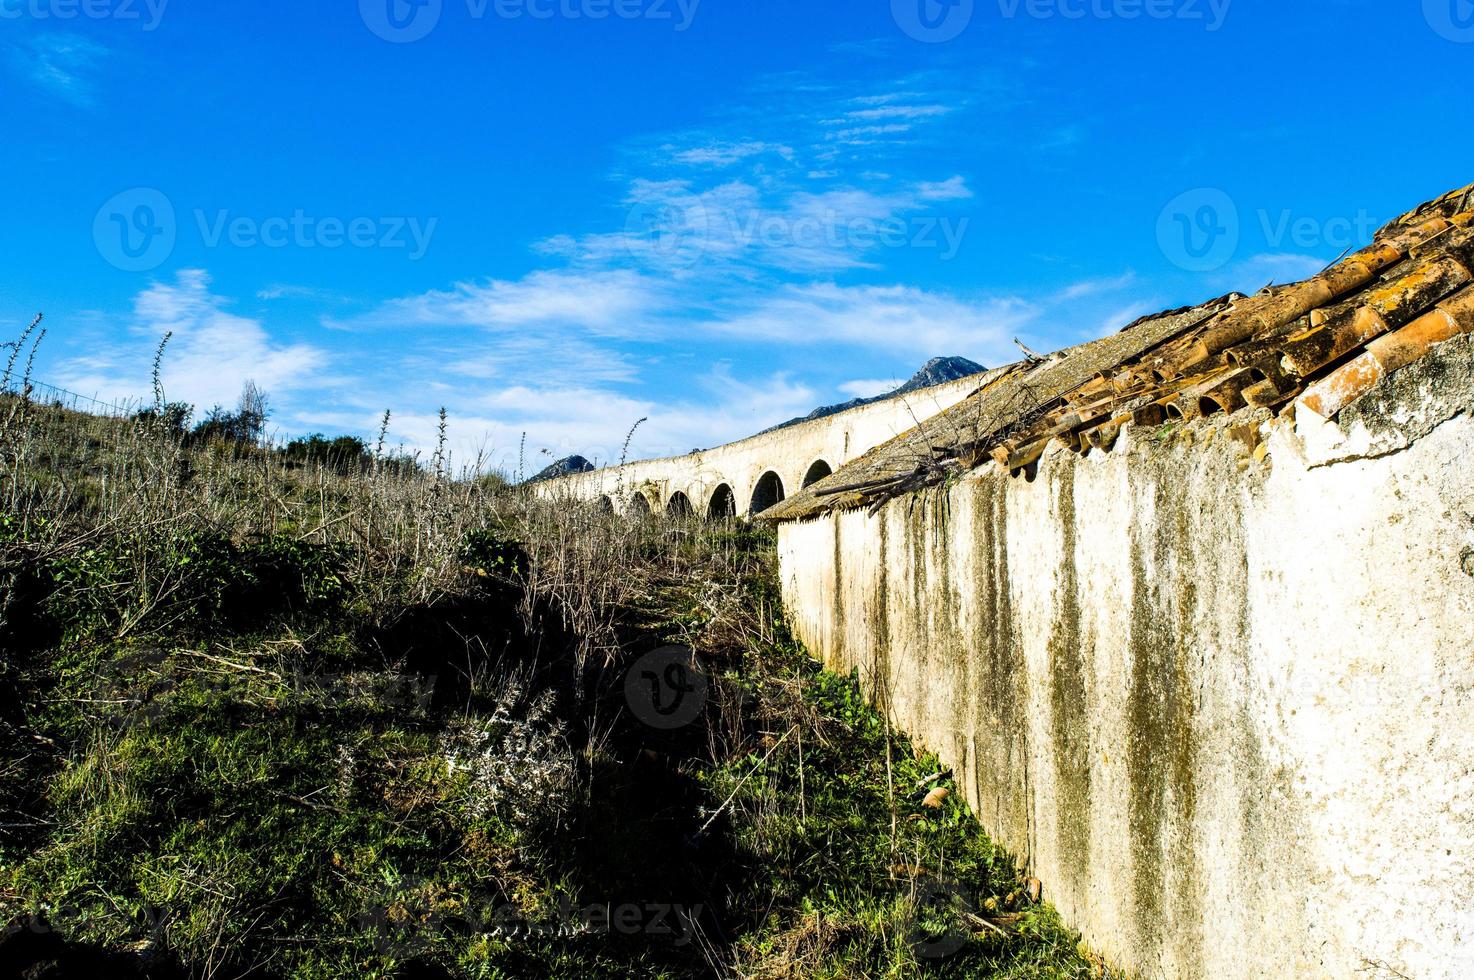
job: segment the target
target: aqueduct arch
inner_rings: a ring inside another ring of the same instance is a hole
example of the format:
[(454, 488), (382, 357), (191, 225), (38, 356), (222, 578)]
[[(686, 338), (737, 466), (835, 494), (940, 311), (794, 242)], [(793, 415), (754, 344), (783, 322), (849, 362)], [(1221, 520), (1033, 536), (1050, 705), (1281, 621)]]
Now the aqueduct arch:
[(763, 432), (733, 443), (678, 456), (641, 460), (560, 477), (538, 484), (539, 495), (593, 500), (599, 495), (609, 496), (616, 510), (633, 515), (666, 514), (676, 492), (683, 494), (693, 513), (715, 520), (754, 516), (882, 443), (887, 442), (975, 391), (982, 379), (975, 376)]
[(693, 515), (694, 509), (688, 496), (683, 491), (676, 491), (670, 497), (665, 510), (668, 517), (676, 519), (688, 519)]
[(784, 500), (786, 496), (785, 488), (781, 478), (775, 470), (767, 470), (758, 480), (753, 489), (749, 513), (758, 514)]
[(801, 486), (805, 488), (833, 474), (833, 467), (821, 457), (813, 463), (804, 475)]
[(707, 519), (713, 521), (735, 519), (738, 513), (735, 495), (730, 485), (722, 482), (716, 489), (711, 496), (706, 513)]

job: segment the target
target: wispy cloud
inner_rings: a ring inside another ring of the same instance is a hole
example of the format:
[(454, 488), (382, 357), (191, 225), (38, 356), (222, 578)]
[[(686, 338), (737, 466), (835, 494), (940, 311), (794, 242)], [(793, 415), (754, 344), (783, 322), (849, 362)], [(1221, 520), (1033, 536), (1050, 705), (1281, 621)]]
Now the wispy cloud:
[(912, 357), (956, 350), (972, 352), (995, 363), (1015, 359), (1009, 348), (1011, 334), (1032, 319), (1037, 311), (1020, 298), (1003, 298), (972, 300), (938, 294), (907, 286), (841, 286), (831, 282), (790, 286), (756, 304), (751, 311), (705, 325), (712, 332), (790, 346), (810, 346), (833, 343), (854, 345)]
[(274, 283), (257, 291), (256, 297), (262, 301), (297, 300), (337, 303), (349, 302), (352, 298), (334, 291), (310, 286)]
[(401, 377), (434, 378), (451, 385), (476, 384), (521, 384), (534, 377), (548, 384), (627, 384), (639, 380), (641, 360), (634, 354), (610, 345), (543, 329), (481, 338), (459, 332), (416, 343), (401, 364)]
[(1063, 301), (1069, 301), (1117, 291), (1128, 287), (1135, 283), (1137, 278), (1134, 271), (1128, 270), (1119, 276), (1089, 279), (1074, 283), (1059, 291), (1058, 298)]
[(672, 156), (676, 162), (689, 165), (723, 167), (730, 166), (752, 157), (772, 153), (789, 160), (795, 155), (790, 147), (757, 141), (739, 143), (717, 143), (675, 151)]
[(96, 103), (95, 75), (108, 54), (106, 48), (82, 36), (53, 32), (31, 35), (10, 49), (9, 54), (13, 69), (50, 95), (78, 107), (90, 107)]
[(642, 318), (653, 308), (660, 287), (635, 270), (540, 270), (518, 280), (493, 280), (477, 283), (458, 283), (449, 289), (391, 301), (369, 314), (333, 322), (340, 326), (364, 328), (397, 328), (423, 326), (463, 326), (495, 331), (508, 331), (531, 326), (572, 328), (608, 337), (638, 335)]
[(930, 202), (970, 199), (974, 196), (973, 192), (967, 185), (966, 179), (959, 175), (940, 182), (923, 182), (917, 185), (916, 193), (919, 200)]
[(829, 273), (878, 267), (886, 249), (929, 249), (946, 258), (954, 257), (971, 220), (958, 204), (974, 196), (964, 177), (957, 175), (941, 180), (908, 182), (885, 174), (863, 174), (848, 182), (819, 172), (751, 180), (735, 179), (703, 186), (689, 179), (658, 181), (635, 179), (625, 196), (628, 218), (621, 229), (578, 236), (559, 235), (540, 243), (537, 250), (582, 267), (636, 266), (665, 280), (708, 281), (725, 277), (749, 278), (767, 273)]
[(900, 119), (907, 120), (925, 119), (945, 115), (953, 111), (951, 107), (939, 105), (880, 105), (880, 106), (852, 111), (846, 114), (845, 118), (851, 120), (863, 120), (867, 121)]

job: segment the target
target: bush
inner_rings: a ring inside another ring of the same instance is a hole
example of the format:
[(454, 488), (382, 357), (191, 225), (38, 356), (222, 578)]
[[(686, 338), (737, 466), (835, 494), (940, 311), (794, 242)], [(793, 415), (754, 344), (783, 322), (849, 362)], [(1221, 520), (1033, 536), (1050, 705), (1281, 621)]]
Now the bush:
[(331, 439), (326, 438), (320, 432), (309, 436), (292, 440), (281, 452), (289, 463), (297, 465), (319, 465), (338, 474), (351, 475), (365, 472), (372, 467), (373, 458), (368, 446), (363, 440), (352, 436), (341, 436)]
[(254, 628), (295, 615), (323, 612), (342, 602), (346, 590), (343, 566), (347, 556), (343, 548), (312, 544), (281, 536), (261, 537), (240, 544), (217, 532), (188, 532), (156, 539), (145, 536), (125, 536), (53, 558), (40, 569), (48, 588), (47, 613), (64, 633), (75, 637), (106, 632), (126, 634), (167, 627), (193, 632), (225, 627), (236, 629)]
[(165, 404), (160, 407), (141, 410), (133, 416), (134, 421), (150, 427), (155, 427), (164, 433), (177, 438), (185, 435), (188, 430), (189, 423), (194, 411), (193, 406), (186, 403), (175, 402)]
[(190, 434), (190, 440), (195, 443), (217, 442), (241, 446), (257, 445), (264, 434), (265, 419), (262, 415), (245, 411), (231, 412), (216, 405)]

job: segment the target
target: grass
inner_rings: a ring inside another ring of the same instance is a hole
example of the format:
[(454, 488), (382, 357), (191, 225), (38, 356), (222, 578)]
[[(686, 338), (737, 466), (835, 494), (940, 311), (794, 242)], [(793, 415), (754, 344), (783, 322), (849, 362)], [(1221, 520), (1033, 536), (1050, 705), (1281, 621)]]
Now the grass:
[[(925, 807), (924, 791), (951, 785), (938, 761), (916, 751), (863, 702), (854, 680), (823, 672), (788, 635), (779, 611), (771, 537), (747, 525), (633, 520), (569, 502), (545, 502), (495, 479), (406, 465), (325, 466), (243, 444), (190, 440), (156, 421), (95, 419), (10, 396), (0, 399), (0, 918), (0, 959), (77, 976), (240, 977), (1088, 977), (1102, 974), (1006, 855), (990, 842), (955, 794)], [(706, 686), (698, 717), (676, 730), (651, 727), (635, 716), (624, 681), (643, 653), (670, 643), (689, 648)]]

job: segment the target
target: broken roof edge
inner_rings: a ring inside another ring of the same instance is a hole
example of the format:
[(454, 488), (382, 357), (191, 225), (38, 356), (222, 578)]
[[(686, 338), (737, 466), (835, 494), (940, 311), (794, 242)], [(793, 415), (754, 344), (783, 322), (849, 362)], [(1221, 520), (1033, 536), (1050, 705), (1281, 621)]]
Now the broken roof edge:
[(1432, 346), (1474, 330), (1474, 187), (1469, 184), (1419, 206), (1381, 228), (1372, 243), (1300, 283), (1268, 287), (1253, 296), (1234, 293), (1200, 304), (1143, 317), (1113, 335), (1063, 349), (1038, 362), (1018, 362), (983, 374), (977, 391), (952, 408), (877, 447), (757, 517), (776, 522), (798, 520), (829, 511), (881, 507), (887, 500), (994, 464), (1015, 476), (1034, 466), (1047, 448), (1057, 442), (1080, 454), (1092, 448), (1109, 450), (1126, 425), (1147, 426), (1255, 407), (1283, 416), (1301, 408), (1331, 419), (1371, 390), (1381, 378), (1421, 358)]

